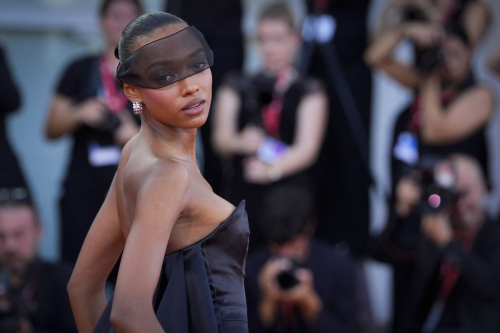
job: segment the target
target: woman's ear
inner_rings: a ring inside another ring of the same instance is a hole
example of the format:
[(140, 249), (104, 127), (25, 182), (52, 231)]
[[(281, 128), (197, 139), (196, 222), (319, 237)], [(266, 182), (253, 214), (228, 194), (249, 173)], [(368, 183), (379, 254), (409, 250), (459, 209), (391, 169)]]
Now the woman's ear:
[(123, 90), (126, 96), (130, 101), (135, 102), (142, 102), (142, 97), (138, 88), (137, 87), (125, 82), (122, 82), (123, 88)]

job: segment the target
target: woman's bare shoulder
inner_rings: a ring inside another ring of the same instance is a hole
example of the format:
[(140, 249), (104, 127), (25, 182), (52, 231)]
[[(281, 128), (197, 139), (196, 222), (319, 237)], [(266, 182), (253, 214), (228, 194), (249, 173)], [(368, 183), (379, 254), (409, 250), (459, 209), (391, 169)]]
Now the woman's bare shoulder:
[(468, 89), (464, 92), (462, 96), (477, 100), (485, 104), (485, 102), (491, 106), (496, 103), (496, 96), (494, 91), (492, 87), (484, 83), (480, 83), (473, 86)]

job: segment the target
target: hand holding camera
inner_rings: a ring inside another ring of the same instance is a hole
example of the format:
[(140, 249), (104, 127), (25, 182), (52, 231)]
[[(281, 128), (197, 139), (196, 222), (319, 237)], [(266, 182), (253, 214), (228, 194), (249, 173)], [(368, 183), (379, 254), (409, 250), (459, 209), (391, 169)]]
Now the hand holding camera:
[(242, 154), (249, 155), (255, 154), (259, 148), (265, 137), (265, 133), (264, 130), (258, 127), (250, 125), (244, 128), (239, 136), (238, 145), (240, 149), (239, 149)]
[(297, 307), (306, 320), (311, 320), (316, 317), (322, 307), (322, 302), (314, 287), (312, 272), (307, 269), (301, 268), (291, 259), (284, 257), (279, 257), (270, 260), (265, 264), (259, 274), (259, 285), (261, 289), (263, 308), (273, 308), (278, 304), (283, 303), (287, 303)]
[(422, 195), (422, 191), (418, 183), (410, 176), (404, 176), (398, 183), (396, 187), (396, 202), (395, 206), (396, 212), (399, 216), (403, 218), (408, 217), (413, 210), (418, 204), (421, 200)]
[(431, 214), (423, 216), (421, 222), (421, 229), (425, 236), (430, 240), (436, 245), (440, 247), (444, 247), (452, 240), (453, 231), (448, 214), (443, 212), (438, 214)]
[(445, 31), (440, 25), (428, 23), (420, 22), (410, 22), (405, 24), (403, 28), (403, 32), (406, 37), (410, 39), (419, 47), (427, 47), (425, 48), (433, 47), (440, 44), (440, 43), (445, 36)]
[(91, 127), (96, 128), (100, 126), (104, 121), (106, 117), (107, 112), (105, 104), (97, 98), (89, 98), (76, 106), (76, 115), (80, 123), (84, 124)]

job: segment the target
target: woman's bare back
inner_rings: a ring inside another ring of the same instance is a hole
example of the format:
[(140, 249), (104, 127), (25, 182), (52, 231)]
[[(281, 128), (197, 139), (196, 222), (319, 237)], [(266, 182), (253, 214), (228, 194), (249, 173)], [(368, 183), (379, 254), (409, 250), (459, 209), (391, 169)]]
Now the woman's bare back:
[[(116, 178), (117, 194), (117, 208), (121, 229), (126, 240), (128, 236), (134, 219), (138, 193), (143, 185), (148, 182), (156, 182), (159, 174), (158, 169), (185, 168), (189, 174), (188, 197), (187, 203), (173, 226), (166, 250), (166, 254), (182, 249), (200, 240), (209, 234), (235, 210), (234, 206), (214, 193), (207, 181), (203, 178), (195, 161), (188, 159), (178, 159), (161, 150), (151, 149), (150, 143), (138, 134), (124, 147)], [(162, 215), (156, 217), (162, 220)], [(165, 191), (170, 190), (165, 187)]]

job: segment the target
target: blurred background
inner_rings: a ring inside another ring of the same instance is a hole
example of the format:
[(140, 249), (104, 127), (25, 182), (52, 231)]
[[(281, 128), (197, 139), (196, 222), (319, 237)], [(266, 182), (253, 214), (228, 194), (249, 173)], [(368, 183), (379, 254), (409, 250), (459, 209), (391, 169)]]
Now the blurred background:
[[(65, 68), (76, 58), (83, 54), (98, 52), (104, 45), (100, 32), (98, 10), (101, 0), (80, 1), (76, 0), (0, 0), (0, 43), (4, 50), (10, 73), (21, 95), (21, 105), (16, 112), (7, 116), (5, 129), (8, 140), (16, 154), (43, 226), (43, 235), (39, 246), (40, 256), (47, 260), (59, 260), (61, 256), (59, 203), (71, 150), (72, 139), (68, 136), (56, 141), (47, 141), (45, 134), (45, 127), (50, 101)], [(382, 70), (376, 68), (372, 71), (371, 96), (371, 115), (368, 119), (369, 164), (374, 181), (369, 188), (369, 234), (375, 238), (385, 227), (389, 217), (388, 196), (395, 184), (391, 184), (391, 162), (393, 131), (396, 120), (402, 109), (413, 101), (414, 92), (393, 80)], [(361, 264), (364, 271), (373, 320), (378, 327), (384, 328), (389, 326), (392, 318), (392, 267), (364, 257)], [(475, 47), (471, 64), (477, 80), (487, 85), (500, 97), (500, 80), (488, 66), (488, 61), (500, 46), (500, 2), (496, 0), (481, 0), (488, 8), (491, 23)], [(267, 0), (242, 0), (242, 17), (241, 26), (244, 38), (243, 71), (250, 75), (258, 72), (262, 65), (256, 45), (255, 33), (262, 8), (274, 2)], [(489, 151), (488, 168), (490, 184), (490, 192), (487, 202), (488, 209), (495, 215), (500, 209), (500, 122), (497, 97), (494, 113), (487, 126), (486, 135)], [(366, 26), (368, 39), (377, 35), (377, 25), (389, 0), (373, 0), (364, 2), (359, 6), (366, 6)], [(405, 40), (395, 49), (395, 58), (404, 63), (411, 63), (414, 59), (413, 45)], [(307, 0), (278, 1), (288, 4), (299, 23), (308, 13)], [(165, 10), (167, 3), (161, 0), (143, 0), (144, 11)], [(355, 41), (347, 39), (337, 49), (347, 48)], [(200, 143), (200, 153), (204, 149)]]

